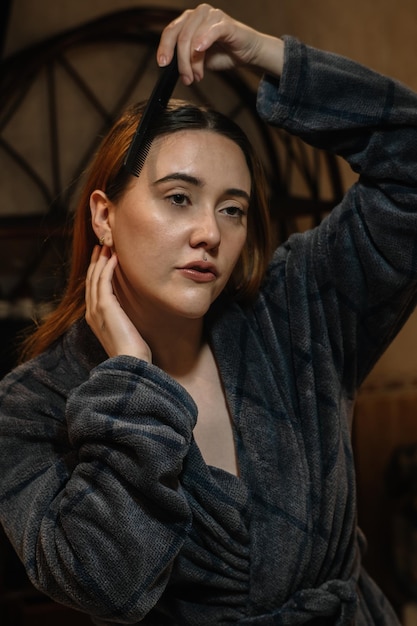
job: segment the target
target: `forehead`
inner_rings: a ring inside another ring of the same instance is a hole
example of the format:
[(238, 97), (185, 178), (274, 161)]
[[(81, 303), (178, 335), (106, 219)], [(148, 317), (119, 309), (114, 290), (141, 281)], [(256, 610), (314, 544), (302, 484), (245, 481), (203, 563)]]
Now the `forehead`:
[(182, 130), (170, 134), (157, 137), (153, 142), (145, 164), (149, 175), (158, 177), (172, 171), (179, 171), (193, 174), (205, 179), (214, 179), (219, 181), (224, 181), (246, 187), (250, 190), (251, 182), (251, 175), (242, 149), (232, 140), (216, 132), (208, 130)]

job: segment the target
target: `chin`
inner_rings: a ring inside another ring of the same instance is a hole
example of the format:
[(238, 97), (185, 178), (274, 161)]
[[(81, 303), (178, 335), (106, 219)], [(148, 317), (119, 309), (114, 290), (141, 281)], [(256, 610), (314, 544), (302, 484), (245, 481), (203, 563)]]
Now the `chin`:
[(203, 308), (194, 309), (190, 309), (179, 311), (179, 314), (183, 317), (192, 320), (196, 320), (200, 319), (204, 317), (208, 311), (211, 305), (208, 306)]
[(180, 306), (176, 307), (176, 311), (178, 315), (191, 320), (194, 320), (203, 318), (211, 307), (213, 301), (212, 300), (202, 303), (201, 301), (197, 303), (198, 302), (189, 303), (189, 306), (186, 302), (182, 302)]
[(220, 293), (217, 289), (216, 292), (185, 293), (183, 292), (181, 300), (179, 292), (175, 300), (174, 307), (179, 315), (181, 315), (190, 319), (198, 319), (204, 317), (209, 310), (215, 300), (219, 297)]

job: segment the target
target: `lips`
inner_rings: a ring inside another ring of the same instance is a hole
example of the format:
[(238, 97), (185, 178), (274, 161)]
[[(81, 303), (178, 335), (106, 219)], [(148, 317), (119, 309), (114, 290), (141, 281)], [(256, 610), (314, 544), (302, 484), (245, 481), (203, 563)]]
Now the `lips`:
[(181, 268), (185, 270), (190, 269), (200, 272), (205, 273), (209, 272), (217, 276), (218, 273), (215, 265), (207, 261), (197, 260), (199, 261), (191, 262)]
[(211, 263), (206, 261), (199, 260), (197, 261), (191, 262), (184, 266), (178, 268), (180, 272), (188, 278), (198, 282), (208, 282), (212, 281), (216, 279), (218, 275), (217, 269), (215, 265)]

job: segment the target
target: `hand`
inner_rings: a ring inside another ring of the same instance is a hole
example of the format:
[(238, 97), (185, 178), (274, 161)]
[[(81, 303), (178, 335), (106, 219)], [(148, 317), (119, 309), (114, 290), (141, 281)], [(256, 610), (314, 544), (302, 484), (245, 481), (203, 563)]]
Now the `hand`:
[(162, 33), (157, 53), (157, 62), (162, 66), (168, 64), (172, 58), (176, 44), (179, 71), (184, 84), (188, 85), (203, 78), (205, 66), (211, 70), (228, 70), (240, 65), (252, 66), (279, 77), (282, 73), (284, 44), (281, 39), (261, 33), (230, 17), (222, 11), (207, 4), (201, 4), (195, 9), (187, 10), (167, 26)]
[(86, 279), (86, 321), (102, 345), (109, 357), (124, 355), (134, 356), (152, 363), (152, 356), (150, 348), (143, 339), (132, 322), (122, 308), (113, 291), (112, 280), (118, 257), (107, 247), (96, 246), (93, 251)]

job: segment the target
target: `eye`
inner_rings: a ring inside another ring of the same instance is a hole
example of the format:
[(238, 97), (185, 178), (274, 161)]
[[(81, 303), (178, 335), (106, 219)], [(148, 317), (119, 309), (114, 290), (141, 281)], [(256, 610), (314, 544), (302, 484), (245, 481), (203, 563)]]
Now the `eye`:
[(238, 217), (240, 218), (245, 216), (246, 212), (241, 208), (240, 207), (231, 205), (222, 209), (221, 210), (221, 214), (222, 213), (229, 217)]
[(182, 193), (171, 194), (167, 199), (174, 205), (177, 206), (187, 206), (188, 203), (189, 205), (189, 200), (188, 196)]

